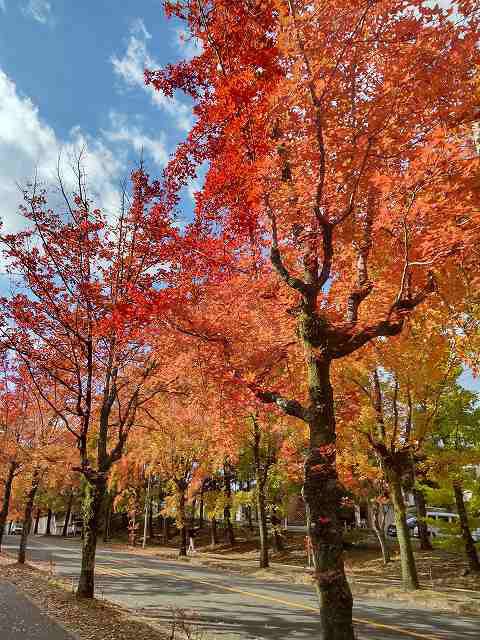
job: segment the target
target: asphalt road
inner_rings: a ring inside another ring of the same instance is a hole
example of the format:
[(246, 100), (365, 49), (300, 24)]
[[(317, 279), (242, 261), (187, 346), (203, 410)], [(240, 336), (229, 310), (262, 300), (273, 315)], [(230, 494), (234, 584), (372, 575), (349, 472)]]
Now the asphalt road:
[(13, 586), (7, 582), (0, 581), (0, 634), (1, 640), (75, 640), (71, 635), (45, 615)]
[[(99, 548), (97, 559), (97, 595), (127, 607), (148, 618), (168, 624), (174, 609), (183, 609), (210, 638), (211, 632), (221, 640), (303, 640), (319, 637), (320, 632), (315, 594), (312, 588), (301, 585), (262, 581), (192, 565), (187, 562), (166, 561), (139, 554)], [(468, 618), (405, 607), (405, 603), (360, 600), (356, 601), (354, 614), (358, 640), (480, 640), (480, 618)], [(49, 562), (58, 575), (71, 578), (73, 584), (79, 572), (80, 549), (78, 540), (36, 537), (31, 539), (30, 560)], [(18, 547), (18, 538), (9, 535), (5, 540), (5, 549), (12, 552)]]

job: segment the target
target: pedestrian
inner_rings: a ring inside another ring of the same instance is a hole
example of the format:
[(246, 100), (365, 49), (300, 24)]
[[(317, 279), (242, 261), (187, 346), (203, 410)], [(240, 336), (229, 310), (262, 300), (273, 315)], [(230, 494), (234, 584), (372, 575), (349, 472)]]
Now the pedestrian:
[(307, 559), (307, 568), (311, 568), (314, 564), (313, 552), (313, 548), (310, 536), (308, 534), (305, 538), (305, 543)]
[(188, 535), (189, 541), (188, 551), (192, 553), (192, 555), (196, 553), (195, 547), (194, 544), (194, 540), (196, 533), (194, 528), (190, 528), (188, 531)]

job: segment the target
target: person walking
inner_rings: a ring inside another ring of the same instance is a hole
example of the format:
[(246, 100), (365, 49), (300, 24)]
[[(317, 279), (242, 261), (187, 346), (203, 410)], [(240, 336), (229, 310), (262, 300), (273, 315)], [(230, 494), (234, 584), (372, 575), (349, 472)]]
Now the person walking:
[(194, 539), (196, 534), (196, 532), (194, 528), (190, 528), (188, 531), (189, 544), (188, 548), (188, 552), (191, 552), (193, 556), (196, 552), (194, 543)]

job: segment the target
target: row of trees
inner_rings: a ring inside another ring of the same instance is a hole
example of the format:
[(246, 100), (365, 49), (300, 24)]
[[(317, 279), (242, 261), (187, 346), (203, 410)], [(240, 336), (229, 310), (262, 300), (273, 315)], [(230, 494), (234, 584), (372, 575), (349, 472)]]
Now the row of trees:
[[(475, 459), (475, 429), (462, 422), (451, 436), (450, 404), (461, 361), (476, 366), (477, 307), (478, 160), (471, 134), (478, 110), (477, 80), (480, 32), (477, 2), (458, 0), (447, 11), (424, 0), (237, 0), (165, 1), (167, 12), (182, 20), (200, 45), (196, 58), (146, 73), (146, 81), (169, 96), (181, 89), (194, 101), (195, 123), (185, 142), (180, 145), (160, 180), (152, 180), (140, 167), (117, 215), (108, 217), (92, 204), (80, 162), (76, 168), (77, 187), (72, 198), (58, 177), (63, 204), (52, 208), (37, 183), (25, 190), (25, 231), (1, 237), (14, 292), (0, 300), (0, 338), (8, 365), (29, 389), (29, 425), (39, 421), (77, 449), (71, 468), (84, 482), (84, 541), (79, 596), (93, 597), (95, 549), (99, 522), (112, 472), (131, 449), (165, 477), (181, 512), (189, 484), (202, 481), (219, 468), (228, 487), (229, 468), (241, 457), (240, 433), (253, 451), (259, 513), (268, 457), (254, 453), (271, 441), (288, 474), (297, 474), (307, 508), (324, 639), (353, 640), (352, 597), (344, 572), (341, 512), (349, 484), (391, 499), (395, 508), (406, 583), (417, 586), (405, 523), (402, 489), (408, 476), (415, 489), (434, 467), (440, 451), (456, 475), (454, 491), (460, 505), (465, 458)], [(201, 167), (207, 167), (204, 185), (196, 197), (194, 221), (183, 229), (175, 222), (182, 189)]]
[[(384, 506), (393, 499), (402, 557), (407, 562), (404, 576), (407, 588), (418, 587), (405, 517), (404, 491), (415, 494), (423, 548), (431, 548), (425, 525), (425, 491), (434, 503), (456, 504), (460, 514), (465, 509), (458, 501), (465, 489), (476, 494), (474, 465), (479, 462), (476, 395), (458, 385), (459, 368), (453, 362), (447, 339), (441, 349), (436, 326), (423, 353), (423, 364), (413, 357), (408, 367), (404, 359), (413, 348), (418, 350), (418, 327), (411, 324), (408, 331), (388, 353), (376, 352), (340, 371), (344, 398), (356, 403), (354, 419), (341, 411), (341, 475), (348, 492), (348, 503), (370, 502), (374, 516), (373, 523), (385, 512)], [(268, 566), (267, 515), (285, 515), (290, 497), (298, 495), (301, 484), (301, 458), (306, 446), (306, 435), (272, 414), (240, 415), (226, 447), (219, 447), (212, 438), (213, 423), (205, 418), (199, 420), (201, 409), (170, 398), (152, 404), (146, 424), (137, 423), (121, 462), (112, 470), (107, 485), (103, 524), (107, 537), (112, 511), (125, 511), (133, 525), (154, 502), (165, 504), (164, 515), (172, 516), (182, 532), (180, 554), (186, 555), (187, 512), (196, 512), (202, 525), (210, 520), (213, 544), (217, 544), (216, 519), (224, 520), (229, 542), (234, 542), (230, 514), (243, 506), (250, 522), (252, 509), (256, 510), (261, 542), (260, 565)], [(69, 434), (59, 427), (47, 405), (39, 403), (33, 389), (28, 389), (16, 376), (15, 391), (21, 391), (20, 404), (8, 389), (3, 395), (4, 417), (2, 468), (5, 491), (1, 522), (5, 522), (14, 478), (19, 476), (10, 510), (23, 520), (24, 501), (32, 479), (35, 490), (28, 508), (35, 511), (35, 534), (41, 513), (46, 514), (46, 536), (52, 533), (52, 512), (66, 512), (62, 535), (66, 535), (73, 505), (76, 511), (83, 488), (75, 471), (76, 457)], [(376, 530), (386, 563), (390, 560), (384, 529), (379, 520)], [(465, 541), (471, 568), (478, 571), (477, 557), (469, 534)], [(42, 426), (33, 422), (40, 411)], [(276, 548), (282, 544), (275, 534)]]

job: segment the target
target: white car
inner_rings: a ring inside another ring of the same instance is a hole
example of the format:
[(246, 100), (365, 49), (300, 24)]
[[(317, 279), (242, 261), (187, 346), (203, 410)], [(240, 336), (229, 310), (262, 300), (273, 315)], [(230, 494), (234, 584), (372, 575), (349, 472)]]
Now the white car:
[[(433, 520), (437, 521), (440, 525), (440, 527), (435, 527), (430, 521), (428, 524), (428, 529), (429, 533), (432, 537), (448, 535), (442, 529), (441, 524), (451, 524), (457, 522), (459, 518), (458, 514), (452, 512), (442, 511), (427, 511), (427, 519), (431, 521)], [(414, 530), (414, 536), (418, 538), (418, 526), (416, 526)]]
[(21, 523), (17, 523), (11, 526), (10, 533), (12, 535), (22, 535), (23, 529), (23, 524)]
[[(427, 517), (430, 521), (428, 524), (428, 528), (429, 534), (433, 537), (450, 535), (452, 534), (442, 531), (441, 523), (449, 524), (456, 523), (459, 530), (459, 517), (456, 513), (444, 511), (427, 511)], [(480, 528), (471, 531), (472, 539), (476, 542), (480, 542)], [(413, 533), (414, 537), (418, 537), (418, 526), (415, 526)], [(431, 520), (436, 520), (440, 525), (440, 527), (435, 527)], [(457, 533), (453, 535), (461, 535)]]

